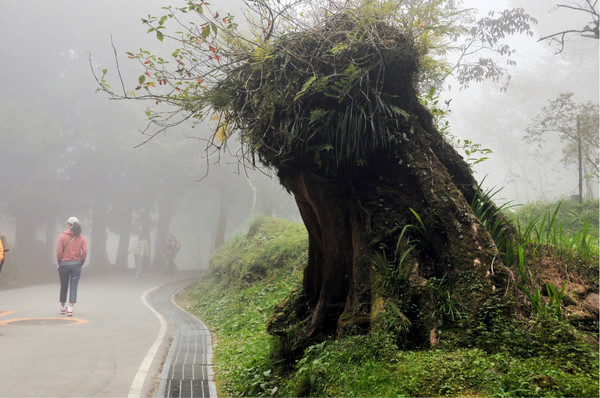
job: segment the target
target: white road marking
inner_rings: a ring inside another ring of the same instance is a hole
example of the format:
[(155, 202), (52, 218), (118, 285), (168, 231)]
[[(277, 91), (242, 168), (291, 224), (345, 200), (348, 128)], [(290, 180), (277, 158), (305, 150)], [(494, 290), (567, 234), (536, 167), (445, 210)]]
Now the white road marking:
[(147, 306), (158, 319), (160, 323), (160, 330), (153, 344), (147, 353), (138, 370), (130, 388), (128, 396), (130, 398), (140, 398), (142, 395), (142, 391), (144, 383), (151, 365), (156, 355), (166, 333), (167, 328), (167, 324), (163, 316), (150, 305), (147, 299), (151, 292), (161, 287), (163, 285), (151, 288), (144, 292), (141, 299), (145, 306)]

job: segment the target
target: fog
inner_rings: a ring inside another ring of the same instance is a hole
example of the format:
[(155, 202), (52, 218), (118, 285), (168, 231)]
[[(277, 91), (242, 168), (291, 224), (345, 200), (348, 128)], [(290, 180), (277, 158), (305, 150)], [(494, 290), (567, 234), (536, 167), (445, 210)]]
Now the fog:
[(115, 52), (126, 84), (136, 81), (140, 69), (127, 58), (125, 52), (145, 48), (167, 52), (168, 47), (147, 33), (140, 20), (148, 15), (162, 15), (161, 7), (171, 4), (165, 1), (136, 0), (120, 1), (61, 0), (51, 2), (6, 0), (0, 5), (1, 63), (3, 86), (0, 96), (0, 160), (3, 169), (0, 202), (0, 232), (7, 236), (10, 250), (0, 279), (4, 281), (34, 281), (54, 277), (56, 241), (68, 216), (78, 216), (90, 248), (87, 263), (88, 271), (131, 271), (134, 257), (128, 252), (141, 228), (149, 240), (154, 267), (160, 267), (168, 232), (182, 244), (176, 262), (179, 269), (205, 269), (216, 243), (220, 216), (225, 225), (225, 236), (230, 237), (244, 230), (254, 215), (259, 213), (298, 219), (292, 198), (280, 188), (277, 180), (238, 166), (233, 156), (224, 156), (219, 163), (204, 156), (204, 143), (196, 138), (205, 134), (208, 127), (176, 128), (140, 146), (148, 138), (139, 132), (145, 125), (144, 104), (109, 100), (105, 94), (96, 93), (97, 86), (90, 69), (90, 54), (93, 67), (116, 71)]
[[(478, 8), (481, 16), (487, 15), (489, 11), (515, 7), (521, 7), (538, 21), (537, 25), (532, 25), (533, 37), (518, 35), (510, 38), (508, 42), (516, 52), (512, 57), (517, 63), (515, 67), (508, 69), (511, 76), (506, 92), (500, 90), (501, 84), (490, 82), (475, 84), (466, 90), (460, 90), (457, 83), (449, 79), (447, 83), (453, 87), (442, 94), (443, 98), (452, 100), (450, 120), (452, 132), (463, 139), (469, 139), (493, 151), (489, 159), (477, 165), (474, 169), (478, 181), (485, 179), (484, 187), (503, 187), (499, 195), (507, 201), (517, 204), (539, 201), (567, 200), (578, 192), (578, 173), (576, 165), (565, 165), (560, 162), (564, 143), (550, 137), (540, 146), (525, 143), (523, 137), (530, 122), (550, 100), (557, 98), (562, 92), (573, 92), (575, 102), (598, 102), (599, 75), (598, 66), (598, 40), (573, 36), (567, 40), (564, 51), (557, 56), (558, 46), (550, 46), (545, 42), (538, 42), (539, 37), (569, 29), (579, 29), (591, 21), (580, 12), (554, 8), (551, 4), (568, 2), (523, 0), (484, 1), (470, 0), (464, 2), (465, 6)], [(584, 197), (598, 197), (598, 185), (594, 183), (584, 187)]]
[[(34, 1), (3, 0), (0, 6), (0, 69), (3, 82), (0, 97), (0, 160), (2, 167), (0, 206), (0, 232), (6, 234), (11, 249), (0, 282), (41, 279), (54, 272), (56, 240), (69, 216), (79, 217), (90, 246), (88, 267), (96, 271), (130, 271), (134, 259), (127, 252), (140, 228), (149, 239), (155, 268), (160, 266), (166, 235), (171, 232), (183, 245), (176, 262), (180, 269), (204, 269), (220, 237), (219, 223), (225, 226), (224, 237), (230, 237), (244, 230), (255, 215), (261, 213), (300, 220), (292, 198), (280, 188), (278, 181), (263, 172), (241, 169), (233, 156), (226, 156), (218, 163), (204, 157), (204, 143), (196, 137), (206, 136), (209, 126), (179, 126), (141, 145), (147, 138), (139, 132), (145, 125), (144, 105), (133, 101), (115, 101), (96, 91), (97, 85), (90, 70), (90, 54), (93, 68), (112, 70), (112, 84), (119, 82), (114, 74), (118, 60), (125, 83), (132, 87), (141, 71), (124, 53), (142, 48), (169, 52), (168, 44), (158, 42), (140, 21), (144, 16), (161, 14), (161, 8), (176, 2), (149, 0), (76, 0)], [(563, 142), (546, 142), (541, 148), (524, 143), (525, 128), (547, 102), (566, 90), (575, 93), (576, 101), (598, 101), (598, 40), (573, 38), (561, 55), (536, 38), (564, 26), (581, 24), (581, 20), (563, 11), (550, 12), (550, 5), (537, 1), (470, 1), (464, 3), (486, 15), (489, 10), (520, 6), (539, 20), (533, 38), (522, 36), (511, 39), (517, 65), (510, 69), (511, 79), (505, 92), (494, 82), (475, 83), (463, 91), (449, 78), (440, 96), (451, 101), (450, 125), (453, 134), (493, 150), (490, 159), (475, 166), (475, 175), (488, 186), (503, 187), (502, 198), (520, 203), (561, 198), (577, 193), (577, 168), (560, 163)], [(239, 14), (239, 1), (219, 1), (217, 8)], [(597, 197), (597, 185), (591, 185), (585, 192)]]

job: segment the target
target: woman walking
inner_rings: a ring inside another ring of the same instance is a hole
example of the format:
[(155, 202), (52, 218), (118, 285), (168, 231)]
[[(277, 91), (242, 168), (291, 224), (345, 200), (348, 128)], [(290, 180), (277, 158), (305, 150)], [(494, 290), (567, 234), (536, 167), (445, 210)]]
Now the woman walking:
[[(87, 244), (86, 239), (81, 232), (81, 226), (77, 217), (70, 217), (66, 223), (67, 228), (59, 237), (56, 251), (60, 284), (60, 313), (69, 316), (73, 316), (73, 307), (77, 300), (77, 290), (82, 268), (87, 255)], [(66, 306), (67, 292), (70, 286), (68, 307)]]

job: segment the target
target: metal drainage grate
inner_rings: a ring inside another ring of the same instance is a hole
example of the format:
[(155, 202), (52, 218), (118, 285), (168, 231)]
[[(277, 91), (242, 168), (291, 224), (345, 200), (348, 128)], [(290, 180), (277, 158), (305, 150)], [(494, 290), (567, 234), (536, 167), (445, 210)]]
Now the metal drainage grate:
[(175, 305), (171, 299), (174, 294), (188, 286), (193, 285), (197, 279), (170, 284), (159, 290), (151, 298), (152, 305), (160, 312), (167, 317), (175, 329), (174, 337), (164, 364), (156, 396), (168, 398), (217, 398), (216, 388), (212, 376), (212, 345), (210, 331), (199, 319)]

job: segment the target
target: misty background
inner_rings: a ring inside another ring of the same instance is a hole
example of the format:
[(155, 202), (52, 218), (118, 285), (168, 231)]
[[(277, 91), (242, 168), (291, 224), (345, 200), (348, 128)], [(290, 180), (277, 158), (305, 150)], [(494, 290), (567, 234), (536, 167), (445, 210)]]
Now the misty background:
[[(541, 109), (564, 92), (572, 92), (575, 103), (591, 102), (598, 105), (599, 95), (598, 40), (576, 36), (568, 37), (563, 52), (557, 55), (558, 46), (538, 41), (540, 37), (570, 29), (580, 29), (592, 20), (581, 12), (565, 9), (556, 9), (553, 5), (558, 3), (574, 5), (574, 1), (505, 0), (493, 1), (468, 0), (464, 2), (465, 6), (479, 9), (479, 15), (486, 16), (492, 10), (520, 7), (537, 20), (537, 24), (532, 26), (534, 36), (518, 35), (509, 38), (508, 42), (516, 52), (512, 57), (516, 62), (516, 66), (509, 68), (510, 81), (505, 92), (500, 90), (504, 82), (496, 83), (486, 81), (461, 91), (458, 85), (448, 81), (454, 88), (443, 93), (443, 98), (452, 100), (450, 120), (452, 132), (463, 139), (469, 139), (493, 151), (491, 158), (475, 166), (475, 176), (479, 182), (485, 177), (485, 186), (504, 187), (499, 195), (516, 204), (539, 201), (552, 201), (569, 197), (578, 193), (578, 172), (576, 164), (566, 166), (560, 161), (565, 143), (549, 136), (541, 146), (524, 142), (524, 137), (529, 123), (540, 113)], [(596, 182), (584, 187), (584, 198), (598, 197), (598, 186)]]
[[(214, 248), (227, 238), (243, 231), (257, 213), (300, 220), (293, 200), (265, 170), (257, 171), (241, 168), (234, 156), (206, 157), (203, 138), (212, 132), (210, 123), (195, 126), (179, 126), (150, 140), (140, 132), (146, 125), (144, 110), (147, 104), (135, 101), (115, 101), (96, 91), (97, 85), (90, 70), (108, 69), (111, 85), (120, 84), (115, 68), (118, 61), (127, 90), (132, 90), (144, 68), (126, 56), (126, 51), (136, 52), (141, 48), (160, 54), (170, 54), (169, 42), (159, 43), (141, 22), (141, 17), (164, 14), (160, 7), (178, 4), (173, 1), (143, 0), (77, 0), (34, 1), (2, 0), (0, 7), (0, 75), (3, 79), (0, 97), (0, 160), (1, 164), (0, 233), (6, 234), (10, 249), (0, 282), (33, 281), (55, 276), (55, 244), (68, 216), (79, 217), (90, 249), (86, 266), (90, 272), (117, 271), (127, 272), (133, 268), (133, 258), (128, 252), (140, 228), (150, 241), (153, 270), (161, 270), (167, 233), (175, 235), (182, 247), (176, 261), (179, 269), (205, 269)], [(538, 21), (533, 38), (522, 35), (511, 38), (516, 66), (510, 69), (510, 84), (502, 91), (500, 83), (484, 82), (463, 90), (449, 78), (439, 96), (450, 101), (450, 130), (457, 138), (470, 140), (492, 150), (491, 158), (474, 166), (475, 176), (488, 187), (502, 187), (501, 199), (521, 203), (562, 199), (577, 193), (577, 167), (561, 164), (563, 142), (549, 139), (542, 145), (527, 144), (523, 138), (529, 123), (548, 102), (564, 92), (573, 92), (575, 102), (598, 101), (598, 40), (577, 37), (568, 41), (565, 50), (558, 56), (555, 48), (536, 41), (540, 36), (588, 22), (574, 13), (552, 9), (552, 2), (535, 0), (464, 1), (466, 7), (478, 8), (481, 15), (511, 7), (522, 7)], [(239, 15), (240, 1), (214, 1), (213, 8)], [(597, 198), (598, 184), (590, 184), (583, 195)]]

